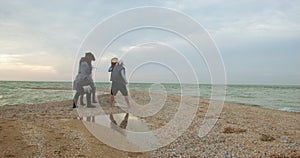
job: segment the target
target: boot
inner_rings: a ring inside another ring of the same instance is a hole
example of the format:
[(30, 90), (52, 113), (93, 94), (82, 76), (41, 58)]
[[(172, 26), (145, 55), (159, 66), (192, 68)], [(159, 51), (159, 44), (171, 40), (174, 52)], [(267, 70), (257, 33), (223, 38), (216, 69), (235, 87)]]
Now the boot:
[(77, 104), (78, 100), (80, 94), (77, 92), (76, 93), (73, 100), (73, 108), (77, 108)]
[(96, 107), (91, 104), (91, 93), (87, 93), (86, 95), (87, 105), (88, 108), (93, 108)]
[(95, 90), (92, 92), (92, 101), (93, 99), (92, 103), (97, 103), (96, 99)]
[(73, 108), (77, 108), (77, 107), (74, 101), (73, 102)]

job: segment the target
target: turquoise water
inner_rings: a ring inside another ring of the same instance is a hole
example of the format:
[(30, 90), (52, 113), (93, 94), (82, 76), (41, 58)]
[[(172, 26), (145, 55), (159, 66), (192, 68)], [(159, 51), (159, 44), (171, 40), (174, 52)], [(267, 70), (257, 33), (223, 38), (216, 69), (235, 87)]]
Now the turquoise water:
[[(300, 112), (300, 86), (267, 85), (228, 85), (226, 89), (226, 101), (250, 104), (279, 110)], [(73, 94), (71, 82), (34, 82), (12, 81), (0, 81), (0, 106), (32, 104), (68, 100), (72, 99)], [(161, 88), (149, 83), (130, 83), (128, 89), (148, 92), (149, 88), (155, 92), (163, 90), (170, 94), (197, 96), (209, 99), (211, 91), (211, 85), (202, 84), (200, 85), (187, 84), (183, 85), (177, 84), (163, 84)], [(103, 88), (110, 89), (110, 83), (96, 83), (97, 88)], [(199, 86), (199, 92), (195, 87)], [(41, 89), (34, 89), (36, 88), (43, 88)]]
[(69, 88), (73, 85), (72, 84), (67, 82), (36, 82), (6, 81), (0, 81), (0, 104), (1, 106), (10, 105), (17, 105), (32, 104), (49, 102), (67, 100), (71, 98), (73, 94), (71, 90), (47, 90), (31, 89), (34, 88)]

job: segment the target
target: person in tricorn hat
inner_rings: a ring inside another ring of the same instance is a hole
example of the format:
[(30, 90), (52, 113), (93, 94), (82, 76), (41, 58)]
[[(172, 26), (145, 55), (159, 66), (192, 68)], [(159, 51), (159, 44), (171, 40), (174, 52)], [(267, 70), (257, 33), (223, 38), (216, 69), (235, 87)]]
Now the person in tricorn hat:
[(76, 93), (73, 99), (73, 108), (76, 108), (77, 106), (78, 99), (80, 95), (86, 94), (87, 100), (87, 107), (94, 107), (91, 103), (91, 93), (96, 90), (95, 89), (94, 83), (92, 78), (91, 75), (92, 70), (92, 66), (91, 62), (96, 60), (92, 52), (86, 52), (85, 55), (85, 57), (81, 58), (79, 65), (79, 68), (78, 73), (75, 80), (74, 81), (73, 85), (73, 89), (76, 90)]
[[(96, 88), (94, 82), (92, 82), (92, 85), (90, 85), (92, 89), (91, 96), (92, 94), (92, 103), (97, 103), (96, 98), (96, 93), (95, 95), (96, 91)], [(84, 58), (83, 56), (80, 61), (80, 63), (85, 60), (86, 60), (86, 56), (91, 55), (94, 55), (90, 52), (87, 52)], [(80, 98), (79, 101), (80, 99), (80, 104), (83, 105), (85, 105), (83, 101), (83, 98), (84, 94), (82, 94), (81, 96), (80, 94)], [(92, 80), (92, 70), (90, 76), (91, 78)], [(95, 59), (94, 56), (93, 57), (93, 59)]]

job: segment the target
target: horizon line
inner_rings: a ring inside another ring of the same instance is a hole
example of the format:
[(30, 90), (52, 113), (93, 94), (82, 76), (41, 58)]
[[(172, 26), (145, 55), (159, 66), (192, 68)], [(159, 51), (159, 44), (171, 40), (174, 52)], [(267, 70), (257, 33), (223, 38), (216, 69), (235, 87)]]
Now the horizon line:
[[(273, 86), (271, 85), (280, 86), (300, 86), (300, 82), (299, 84), (291, 84), (273, 83), (268, 84), (264, 83), (235, 83), (219, 84), (203, 83), (199, 83), (197, 84), (203, 85), (230, 85), (243, 85), (260, 86)], [(34, 80), (1, 80), (0, 78), (0, 82), (68, 82), (72, 83), (74, 81), (68, 80)], [(153, 84), (157, 83), (164, 84), (195, 84), (197, 83), (186, 83), (168, 82), (141, 82), (137, 81), (135, 82), (129, 82), (129, 84)], [(112, 83), (109, 81), (97, 81), (94, 83)]]

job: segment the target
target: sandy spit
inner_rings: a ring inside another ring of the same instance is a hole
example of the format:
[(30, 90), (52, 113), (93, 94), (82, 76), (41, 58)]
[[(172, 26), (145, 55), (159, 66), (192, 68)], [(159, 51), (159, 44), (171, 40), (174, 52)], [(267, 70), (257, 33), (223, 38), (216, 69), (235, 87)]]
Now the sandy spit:
[[(280, 158), (287, 157), (300, 158), (300, 113), (296, 113), (273, 110), (249, 105), (226, 102), (217, 122), (209, 133), (203, 137), (198, 137), (199, 128), (203, 121), (209, 105), (209, 100), (200, 99), (198, 103), (198, 109), (190, 126), (183, 134), (170, 144), (155, 150), (147, 152), (128, 152), (115, 149), (103, 143), (97, 139), (86, 129), (81, 120), (78, 119), (78, 114), (76, 110), (72, 109), (72, 101), (67, 101), (32, 105), (16, 106), (6, 106), (0, 107), (0, 157), (119, 157), (193, 157), (265, 157)], [(159, 112), (152, 116), (141, 118), (146, 121), (150, 129), (158, 129), (164, 126), (173, 118), (178, 109), (181, 100), (180, 96), (168, 95), (163, 107)], [(109, 108), (109, 95), (102, 95), (98, 97), (100, 106), (104, 109), (104, 113), (119, 113), (123, 112), (119, 107)], [(140, 92), (130, 92), (133, 101), (143, 106), (149, 103), (151, 98), (148, 93)]]

